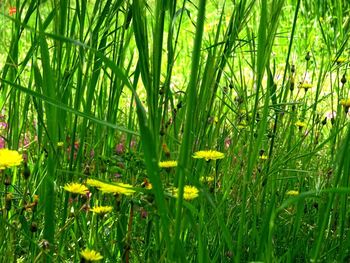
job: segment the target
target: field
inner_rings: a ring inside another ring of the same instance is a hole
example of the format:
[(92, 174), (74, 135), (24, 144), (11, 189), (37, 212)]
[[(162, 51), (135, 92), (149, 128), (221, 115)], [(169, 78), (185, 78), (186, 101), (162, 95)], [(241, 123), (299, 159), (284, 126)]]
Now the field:
[(349, 74), (350, 2), (346, 0), (217, 0), (177, 1), (113, 0), (0, 0), (0, 262), (285, 262), (350, 262), (350, 97)]

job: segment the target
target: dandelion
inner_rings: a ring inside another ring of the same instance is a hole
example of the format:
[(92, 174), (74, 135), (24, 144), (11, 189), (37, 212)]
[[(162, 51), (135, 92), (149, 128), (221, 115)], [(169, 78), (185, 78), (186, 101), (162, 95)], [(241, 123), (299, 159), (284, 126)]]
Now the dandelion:
[(348, 98), (346, 99), (341, 99), (340, 101), (340, 105), (344, 106), (345, 107), (350, 107), (350, 99)]
[(159, 167), (162, 168), (169, 168), (176, 167), (177, 165), (177, 161), (174, 161), (171, 160), (167, 161), (163, 161), (159, 162)]
[(346, 58), (344, 57), (339, 57), (335, 60), (337, 64), (341, 64), (345, 62), (346, 62)]
[(193, 158), (200, 159), (205, 159), (207, 161), (212, 160), (223, 159), (225, 155), (223, 155), (225, 154), (217, 151), (209, 150), (207, 151), (198, 151), (194, 153)]
[(112, 206), (96, 206), (91, 209), (89, 210), (92, 212), (98, 214), (104, 215), (112, 211), (113, 207), (112, 209)]
[(259, 159), (263, 160), (267, 160), (268, 158), (268, 156), (263, 154), (264, 155), (259, 156)]
[(80, 254), (84, 260), (86, 260), (88, 262), (97, 261), (102, 259), (103, 257), (100, 253), (94, 250), (86, 249), (82, 251), (81, 250)]
[[(184, 188), (183, 198), (186, 200), (191, 200), (197, 197), (198, 197), (198, 193), (199, 191), (196, 187), (188, 185), (185, 185)], [(174, 189), (173, 192), (175, 197), (177, 198), (178, 196), (178, 189)]]
[(65, 190), (73, 194), (77, 194), (84, 195), (88, 192), (88, 188), (84, 185), (79, 183), (69, 183), (64, 186), (64, 190)]
[(307, 126), (307, 124), (306, 123), (301, 121), (298, 121), (294, 124), (300, 129), (301, 129)]
[(286, 195), (292, 196), (296, 196), (299, 195), (299, 192), (295, 190), (290, 190), (286, 192)]
[(14, 150), (10, 150), (5, 148), (1, 149), (0, 150), (0, 170), (3, 170), (7, 168), (16, 166), (20, 165), (23, 160), (22, 155), (18, 153), (18, 152)]
[(304, 89), (305, 92), (312, 88), (312, 84), (310, 83), (301, 83), (299, 86), (300, 89)]

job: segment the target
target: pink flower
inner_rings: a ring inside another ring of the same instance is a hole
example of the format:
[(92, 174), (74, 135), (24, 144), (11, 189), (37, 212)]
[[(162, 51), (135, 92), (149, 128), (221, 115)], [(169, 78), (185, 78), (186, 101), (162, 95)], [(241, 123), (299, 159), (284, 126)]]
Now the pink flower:
[(232, 142), (232, 140), (228, 137), (224, 139), (226, 140), (224, 142), (225, 148), (229, 148)]
[(0, 136), (0, 149), (5, 148), (5, 139), (4, 138)]
[(116, 149), (115, 150), (118, 155), (119, 155), (123, 153), (124, 153), (125, 149), (124, 144), (122, 143), (120, 143), (116, 145)]

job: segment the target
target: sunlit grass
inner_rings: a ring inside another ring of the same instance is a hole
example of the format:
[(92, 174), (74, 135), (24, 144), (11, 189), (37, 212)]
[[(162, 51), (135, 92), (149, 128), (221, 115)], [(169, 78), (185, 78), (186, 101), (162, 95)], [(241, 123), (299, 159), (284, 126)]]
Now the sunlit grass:
[(17, 0), (0, 2), (0, 258), (12, 262), (330, 262), (348, 262), (350, 246), (348, 205), (349, 186), (350, 152), (348, 72), (349, 68), (350, 6), (347, 1), (274, 0), (206, 1), (52, 1)]

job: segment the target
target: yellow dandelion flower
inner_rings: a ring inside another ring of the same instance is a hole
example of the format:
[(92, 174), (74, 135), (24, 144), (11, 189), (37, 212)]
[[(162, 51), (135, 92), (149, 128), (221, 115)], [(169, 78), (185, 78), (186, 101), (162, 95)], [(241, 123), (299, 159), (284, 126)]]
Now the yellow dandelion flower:
[(336, 60), (337, 63), (340, 64), (346, 62), (346, 58), (344, 57), (338, 57)]
[(159, 167), (162, 168), (169, 168), (176, 167), (177, 165), (177, 161), (173, 161), (169, 160), (171, 161), (163, 161), (159, 162)]
[(198, 151), (194, 153), (193, 158), (200, 159), (205, 159), (207, 161), (212, 160), (223, 159), (225, 155), (223, 155), (225, 154), (217, 151), (209, 150), (207, 151)]
[[(185, 185), (184, 187), (184, 191), (183, 198), (186, 200), (191, 200), (197, 197), (198, 197), (199, 190), (196, 187), (188, 185)], [(173, 192), (175, 197), (178, 197), (178, 189), (174, 189)]]
[(268, 158), (268, 156), (266, 155), (261, 155), (259, 158), (262, 160), (267, 160)]
[(113, 207), (112, 209), (112, 206), (95, 206), (91, 209), (89, 210), (94, 213), (103, 215), (108, 213), (112, 211)]
[(312, 88), (312, 84), (310, 83), (301, 83), (299, 86), (300, 89), (304, 89), (306, 91)]
[(87, 249), (84, 250), (80, 252), (80, 254), (82, 257), (84, 259), (89, 262), (101, 260), (103, 257), (99, 252), (92, 250), (87, 248)]
[(340, 105), (344, 106), (345, 107), (350, 107), (350, 98), (346, 98), (348, 99), (341, 99), (340, 101)]
[(298, 121), (294, 124), (299, 128), (303, 128), (307, 126), (307, 124), (306, 123), (301, 121)]
[(286, 195), (292, 196), (296, 196), (299, 195), (299, 192), (295, 190), (290, 190), (286, 192)]
[(129, 195), (133, 194), (135, 191), (134, 189), (133, 191), (132, 185), (128, 184), (120, 183), (116, 183), (118, 184), (104, 184), (98, 189), (104, 193), (118, 194)]
[(65, 190), (71, 193), (76, 194), (84, 195), (88, 192), (88, 188), (84, 185), (79, 183), (69, 183), (64, 186), (64, 188)]
[(20, 155), (17, 151), (13, 150), (6, 149), (4, 148), (5, 149), (0, 149), (0, 170), (3, 170), (7, 168), (16, 166), (20, 165), (23, 159), (21, 153)]

